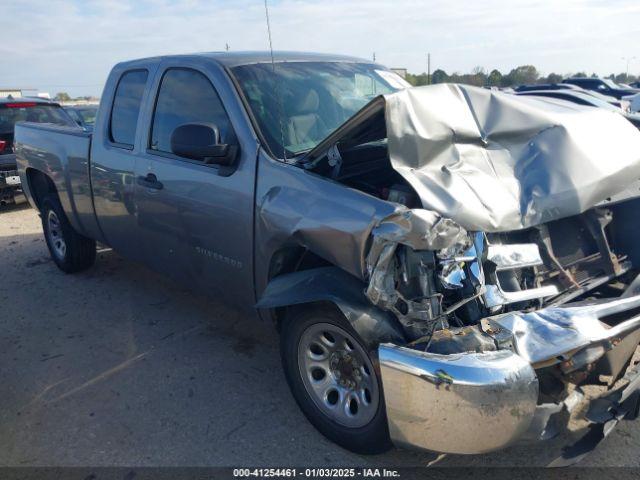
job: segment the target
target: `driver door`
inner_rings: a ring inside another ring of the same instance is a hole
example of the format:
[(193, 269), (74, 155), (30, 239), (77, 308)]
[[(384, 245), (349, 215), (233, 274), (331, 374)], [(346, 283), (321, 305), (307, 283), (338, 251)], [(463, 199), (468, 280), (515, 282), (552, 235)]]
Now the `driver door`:
[(209, 74), (204, 69), (186, 68), (182, 62), (180, 66), (165, 65), (157, 79), (155, 103), (151, 112), (146, 152), (136, 165), (136, 202), (138, 209), (138, 227), (143, 235), (145, 262), (155, 269), (171, 275), (185, 285), (210, 293), (215, 292), (236, 303), (253, 306), (252, 248), (253, 234), (253, 190), (255, 175), (255, 156), (241, 148), (233, 170), (176, 155), (171, 150), (171, 135), (178, 126), (193, 123), (205, 123), (217, 126), (222, 143), (239, 145), (234, 128)]

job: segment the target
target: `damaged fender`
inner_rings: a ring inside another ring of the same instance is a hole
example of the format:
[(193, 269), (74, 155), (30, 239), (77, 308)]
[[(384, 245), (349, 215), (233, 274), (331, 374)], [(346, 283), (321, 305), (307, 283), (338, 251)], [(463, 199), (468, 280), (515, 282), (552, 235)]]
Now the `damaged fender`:
[(374, 350), (380, 342), (389, 342), (402, 344), (407, 342), (397, 321), (388, 313), (372, 305), (364, 295), (365, 284), (355, 277), (336, 267), (323, 267), (314, 269), (285, 274), (276, 277), (270, 281), (256, 307), (261, 308), (273, 308), (305, 304), (321, 301), (329, 301), (338, 307), (354, 329), (360, 336), (369, 350)]

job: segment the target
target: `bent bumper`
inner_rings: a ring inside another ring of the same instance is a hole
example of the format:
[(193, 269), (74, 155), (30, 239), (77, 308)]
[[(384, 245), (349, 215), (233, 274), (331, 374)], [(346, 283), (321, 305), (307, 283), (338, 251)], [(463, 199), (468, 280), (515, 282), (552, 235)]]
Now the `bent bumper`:
[[(446, 453), (476, 454), (499, 450), (521, 439), (549, 438), (545, 427), (552, 410), (549, 404), (538, 404), (538, 380), (534, 369), (556, 364), (564, 374), (608, 358), (604, 357), (615, 347), (620, 349), (631, 341), (633, 345), (623, 361), (627, 362), (638, 344), (640, 295), (597, 304), (549, 308), (530, 313), (512, 313), (485, 319), (482, 323), (485, 333), (490, 333), (501, 350), (481, 353), (471, 352), (447, 355), (433, 354), (391, 344), (380, 345), (378, 351), (391, 440), (397, 445)], [(640, 380), (635, 375), (625, 391), (625, 397), (637, 397), (640, 390)], [(612, 327), (602, 321), (626, 313), (631, 317)], [(617, 406), (611, 397), (606, 397), (611, 411), (615, 413)], [(591, 412), (595, 405), (603, 405), (604, 399), (593, 399), (590, 404)], [(588, 422), (598, 423), (592, 415)]]
[(378, 347), (390, 433), (393, 442), (399, 446), (420, 448), (439, 452), (468, 454), (473, 453), (483, 453), (503, 448), (511, 444), (527, 431), (535, 412), (538, 395), (538, 382), (533, 368), (519, 356), (509, 351), (447, 355), (436, 355), (388, 344)]

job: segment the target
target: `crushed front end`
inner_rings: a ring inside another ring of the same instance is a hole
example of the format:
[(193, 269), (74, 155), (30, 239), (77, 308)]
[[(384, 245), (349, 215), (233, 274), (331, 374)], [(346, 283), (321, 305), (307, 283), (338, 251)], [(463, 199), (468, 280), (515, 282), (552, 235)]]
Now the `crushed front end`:
[(376, 307), (392, 314), (402, 327), (407, 343), (380, 343), (378, 354), (391, 437), (396, 444), (443, 452), (470, 454), (494, 451), (519, 441), (551, 438), (564, 428), (581, 428), (600, 424), (600, 438), (620, 419), (635, 417), (638, 407), (637, 351), (640, 336), (640, 251), (637, 213), (640, 209), (640, 132), (618, 114), (556, 102), (547, 102), (468, 86), (447, 84), (407, 89), (375, 99), (307, 155), (302, 164), (307, 169), (398, 206), (394, 213), (376, 221), (365, 255), (366, 298)]
[[(371, 278), (367, 295), (372, 302), (395, 313), (412, 340), (406, 345), (381, 344), (378, 351), (391, 437), (395, 444), (448, 453), (473, 454), (494, 451), (518, 442), (549, 439), (566, 430), (589, 432), (598, 427), (601, 439), (620, 419), (637, 417), (640, 394), (640, 348), (640, 297), (639, 284), (640, 248), (631, 240), (637, 238), (636, 225), (628, 217), (640, 207), (639, 198), (612, 204), (603, 204), (575, 216), (508, 233), (468, 233), (447, 227), (449, 246), (437, 250), (417, 250), (410, 237), (401, 245), (385, 226), (375, 235), (382, 247), (376, 248), (376, 240), (370, 254)], [(433, 231), (443, 231), (436, 221)]]

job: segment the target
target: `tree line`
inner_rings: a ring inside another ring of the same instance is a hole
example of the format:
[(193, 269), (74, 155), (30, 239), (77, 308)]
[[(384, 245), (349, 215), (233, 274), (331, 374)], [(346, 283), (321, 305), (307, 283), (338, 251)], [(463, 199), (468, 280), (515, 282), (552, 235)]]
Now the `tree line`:
[[(534, 65), (523, 65), (515, 68), (505, 75), (495, 68), (488, 73), (483, 67), (476, 67), (469, 73), (462, 74), (458, 73), (447, 74), (443, 69), (437, 69), (431, 74), (431, 78), (425, 73), (415, 74), (407, 73), (406, 80), (414, 86), (451, 82), (467, 84), (478, 86), (509, 87), (526, 84), (560, 83), (566, 77), (599, 77), (593, 72), (590, 76), (585, 72), (578, 72), (568, 75), (562, 75), (555, 73), (551, 73), (545, 76), (540, 74)], [(639, 77), (624, 73), (612, 74), (606, 77), (620, 83), (629, 83), (638, 81)]]

